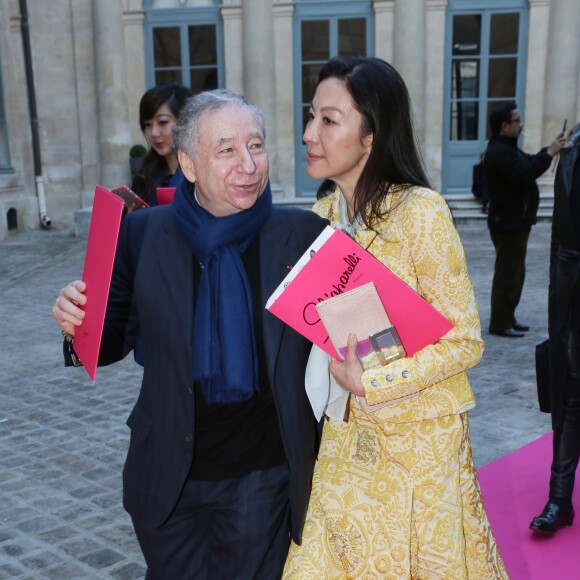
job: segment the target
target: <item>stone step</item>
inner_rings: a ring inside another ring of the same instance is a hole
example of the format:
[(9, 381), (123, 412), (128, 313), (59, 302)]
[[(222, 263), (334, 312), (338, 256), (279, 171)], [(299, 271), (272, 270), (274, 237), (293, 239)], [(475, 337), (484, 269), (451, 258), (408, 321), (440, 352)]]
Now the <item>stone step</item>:
[[(456, 221), (486, 220), (487, 215), (481, 211), (481, 203), (471, 195), (459, 194), (449, 194), (444, 196), (449, 206)], [(92, 206), (78, 210), (74, 212), (75, 232), (75, 236), (87, 238), (88, 234)], [(551, 221), (553, 206), (553, 196), (552, 192), (544, 192), (540, 194), (540, 201), (538, 213), (538, 221), (542, 222), (547, 221)], [(294, 207), (298, 207), (309, 210), (315, 202), (315, 198), (291, 198), (287, 199), (276, 199), (275, 203)]]
[[(456, 221), (486, 220), (487, 215), (481, 211), (481, 203), (471, 195), (459, 194), (449, 194), (444, 196), (449, 206)], [(553, 191), (545, 191), (540, 193), (540, 199), (537, 217), (539, 222), (551, 221), (553, 208)]]
[[(487, 219), (487, 214), (481, 212), (481, 209), (476, 210), (456, 209), (451, 209), (455, 222), (461, 222), (478, 221)], [(539, 209), (537, 216), (537, 222), (551, 222), (552, 218), (552, 209)]]

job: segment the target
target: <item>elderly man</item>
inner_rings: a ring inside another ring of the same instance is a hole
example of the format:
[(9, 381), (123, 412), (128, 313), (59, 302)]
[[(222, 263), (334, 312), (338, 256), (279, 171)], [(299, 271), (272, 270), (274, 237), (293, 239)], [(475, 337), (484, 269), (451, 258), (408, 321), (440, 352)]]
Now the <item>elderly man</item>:
[[(304, 390), (304, 373), (311, 344), (264, 310), (264, 302), (327, 223), (311, 212), (272, 206), (263, 117), (259, 110), (235, 93), (219, 90), (199, 94), (188, 101), (174, 130), (174, 141), (186, 181), (177, 189), (173, 205), (127, 214), (122, 226), (109, 296), (99, 363), (105, 365), (121, 360), (134, 345), (133, 336), (139, 335), (143, 347), (144, 371), (139, 398), (127, 421), (132, 433), (124, 473), (124, 505), (130, 515), (148, 567), (148, 579), (225, 578), (277, 578), (281, 575), (291, 536), (299, 544), (308, 501), (317, 439), (317, 426)], [(59, 292), (52, 313), (69, 340), (64, 345), (74, 354), (74, 332), (82, 323), (84, 313), (78, 306), (86, 305), (85, 283), (76, 280)]]

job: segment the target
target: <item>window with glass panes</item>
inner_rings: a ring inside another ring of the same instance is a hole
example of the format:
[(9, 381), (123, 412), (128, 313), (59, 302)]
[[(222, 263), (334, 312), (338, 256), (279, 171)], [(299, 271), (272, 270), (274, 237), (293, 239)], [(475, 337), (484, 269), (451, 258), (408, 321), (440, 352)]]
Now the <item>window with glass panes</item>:
[(148, 86), (176, 82), (191, 87), (195, 93), (223, 86), (223, 56), (222, 25), (218, 2), (215, 7), (170, 9), (151, 9), (146, 12), (146, 43), (147, 59), (146, 74)]
[[(453, 18), (451, 76), (451, 106), (450, 140), (472, 140), (478, 138), (478, 126), (480, 107), (487, 119), (492, 108), (498, 104), (516, 98), (516, 90), (520, 13), (490, 13), (487, 23), (488, 37), (482, 43), (482, 14), (457, 15)], [(483, 72), (488, 82), (481, 83)]]
[(306, 148), (302, 141), (302, 135), (308, 120), (309, 109), (316, 87), (319, 72), (324, 64), (332, 57), (361, 56), (371, 55), (373, 43), (372, 32), (373, 19), (371, 2), (362, 1), (348, 2), (312, 2), (300, 0), (296, 3), (295, 36), (295, 107), (297, 123), (295, 140), (296, 146), (296, 196), (314, 196), (319, 183), (307, 177), (305, 169), (306, 159)]
[(446, 43), (445, 98), (442, 175), (442, 190), (449, 194), (460, 193), (470, 194), (472, 182), (473, 165), (479, 162), (481, 154), (485, 151), (490, 134), (488, 119), (492, 108), (498, 104), (509, 101), (516, 101), (520, 110), (524, 108), (525, 63), (527, 35), (527, 0), (448, 0)]

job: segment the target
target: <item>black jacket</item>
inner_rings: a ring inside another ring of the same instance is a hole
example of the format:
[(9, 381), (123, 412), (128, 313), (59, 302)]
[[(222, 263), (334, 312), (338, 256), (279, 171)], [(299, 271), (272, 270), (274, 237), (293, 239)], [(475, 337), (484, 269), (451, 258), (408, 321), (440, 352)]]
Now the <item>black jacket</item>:
[[(194, 255), (176, 225), (170, 205), (128, 214), (123, 221), (109, 296), (99, 361), (101, 365), (113, 363), (127, 355), (127, 331), (130, 326), (131, 304), (135, 309), (143, 346), (145, 365), (139, 398), (127, 422), (132, 432), (124, 471), (124, 506), (134, 519), (149, 526), (160, 526), (173, 510), (188, 475), (194, 448), (194, 421), (191, 342), (194, 304), (193, 269)], [(289, 468), (290, 484), (291, 535), (296, 542), (300, 542), (309, 496), (317, 442), (317, 427), (304, 387), (305, 368), (312, 344), (268, 312), (264, 312), (262, 323), (268, 371)], [(274, 206), (270, 217), (258, 234), (260, 249), (260, 293), (264, 303), (303, 253), (328, 223), (309, 211)]]
[(537, 212), (539, 203), (539, 190), (535, 180), (549, 168), (552, 158), (545, 148), (535, 155), (526, 154), (517, 147), (517, 139), (503, 136), (492, 136), (489, 141), (484, 160), (484, 185), (489, 197), (488, 226), (490, 230), (509, 230), (529, 227), (536, 223)]
[(554, 191), (555, 197), (552, 227), (549, 298), (550, 376), (550, 399), (553, 429), (557, 429), (561, 427), (566, 389), (568, 343), (571, 326), (580, 332), (580, 221), (578, 213), (580, 205), (580, 141), (575, 146), (562, 149), (556, 174)]

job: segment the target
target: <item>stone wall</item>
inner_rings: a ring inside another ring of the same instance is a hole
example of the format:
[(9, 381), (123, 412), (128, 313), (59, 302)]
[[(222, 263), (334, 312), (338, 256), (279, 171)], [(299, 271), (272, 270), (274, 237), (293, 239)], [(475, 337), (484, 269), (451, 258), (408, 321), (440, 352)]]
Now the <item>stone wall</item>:
[[(54, 227), (71, 227), (75, 211), (90, 204), (95, 182), (110, 187), (129, 181), (128, 150), (133, 143), (145, 143), (138, 126), (138, 102), (145, 89), (144, 44), (144, 13), (142, 0), (28, 0), (31, 43), (47, 210)], [(224, 27), (225, 73), (227, 87), (249, 93), (269, 117), (273, 185), (278, 198), (292, 202), (294, 195), (293, 31), (295, 3), (290, 0), (222, 0), (221, 11)], [(442, 130), (444, 49), (447, 0), (374, 0), (375, 24), (375, 54), (392, 62), (403, 74), (411, 91), (426, 165), (436, 187), (440, 186), (442, 155)], [(576, 0), (530, 0), (525, 100), (526, 122), (524, 147), (531, 151), (547, 144), (567, 117), (569, 127), (580, 118), (580, 35), (580, 3)], [(38, 204), (35, 183), (19, 4), (18, 0), (0, 1), (0, 53), (12, 171), (0, 175), (0, 239), (8, 234), (6, 215), (11, 208), (17, 211), (19, 230), (39, 227)], [(256, 36), (271, 38), (271, 51), (256, 46)], [(158, 0), (155, 6), (177, 6), (177, 0)], [(549, 188), (554, 176), (549, 174), (541, 182), (543, 189)], [(248, 35), (246, 21), (255, 29)]]

